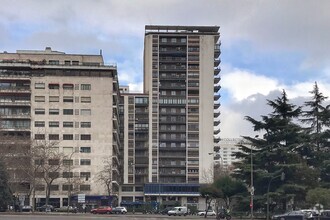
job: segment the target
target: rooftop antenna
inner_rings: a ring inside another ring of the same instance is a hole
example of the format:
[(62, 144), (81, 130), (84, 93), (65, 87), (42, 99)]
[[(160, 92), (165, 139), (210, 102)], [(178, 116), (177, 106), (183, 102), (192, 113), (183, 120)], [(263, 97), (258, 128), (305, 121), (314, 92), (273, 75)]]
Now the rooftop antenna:
[(102, 49), (100, 49), (100, 55), (102, 55)]

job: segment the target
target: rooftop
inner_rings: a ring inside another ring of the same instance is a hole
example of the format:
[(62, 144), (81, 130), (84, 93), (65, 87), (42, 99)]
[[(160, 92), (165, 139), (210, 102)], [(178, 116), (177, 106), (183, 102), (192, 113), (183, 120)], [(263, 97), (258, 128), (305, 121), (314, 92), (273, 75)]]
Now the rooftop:
[(214, 33), (214, 34), (218, 33), (220, 26), (173, 26), (155, 25), (146, 25), (145, 28), (146, 35), (148, 33), (160, 32), (163, 33), (209, 33)]

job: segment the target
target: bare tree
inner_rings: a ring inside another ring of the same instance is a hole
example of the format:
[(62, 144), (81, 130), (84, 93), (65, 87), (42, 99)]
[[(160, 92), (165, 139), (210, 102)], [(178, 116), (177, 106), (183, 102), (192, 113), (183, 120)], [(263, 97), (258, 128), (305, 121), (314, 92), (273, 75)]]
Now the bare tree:
[[(102, 169), (97, 173), (96, 177), (98, 182), (99, 182), (106, 187), (108, 193), (109, 199), (112, 193), (113, 175), (113, 169), (112, 158), (105, 158), (103, 162), (104, 164), (103, 169)], [(109, 205), (111, 205), (110, 203)]]
[(56, 179), (60, 178), (59, 172), (60, 172), (63, 165), (63, 160), (64, 156), (62, 152), (61, 154), (58, 149), (58, 142), (54, 142), (43, 140), (36, 140), (31, 150), (31, 157), (33, 165), (36, 169), (36, 177), (41, 178), (46, 185), (46, 205), (48, 205), (51, 192), (51, 188), (52, 184)]

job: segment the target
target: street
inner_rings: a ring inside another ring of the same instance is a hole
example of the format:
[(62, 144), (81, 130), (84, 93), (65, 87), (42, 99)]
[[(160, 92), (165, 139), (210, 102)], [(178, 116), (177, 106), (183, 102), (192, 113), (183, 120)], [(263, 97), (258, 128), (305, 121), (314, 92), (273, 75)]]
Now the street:
[[(3, 220), (66, 220), (95, 219), (99, 220), (120, 219), (133, 219), (131, 220), (137, 219), (141, 220), (142, 219), (148, 219), (152, 220), (155, 219), (160, 220), (164, 220), (173, 219), (171, 220), (180, 219), (190, 220), (195, 219), (204, 219), (203, 217), (197, 216), (177, 216), (155, 215), (134, 214), (118, 215), (104, 215), (82, 214), (77, 214), (55, 213), (34, 213), (36, 214), (28, 213), (18, 213), (20, 214), (12, 213), (0, 213), (0, 219)], [(214, 219), (216, 218), (210, 216), (206, 219)]]

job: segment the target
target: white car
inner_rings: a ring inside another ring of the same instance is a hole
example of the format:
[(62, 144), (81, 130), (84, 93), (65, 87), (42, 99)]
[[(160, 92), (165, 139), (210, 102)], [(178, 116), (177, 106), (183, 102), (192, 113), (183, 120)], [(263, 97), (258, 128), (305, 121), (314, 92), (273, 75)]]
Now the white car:
[[(208, 210), (207, 212), (207, 216), (216, 216), (216, 214), (214, 210)], [(206, 211), (199, 211), (198, 214), (198, 216), (205, 216)]]
[(127, 209), (124, 207), (115, 207), (114, 209), (113, 207), (112, 213), (119, 214), (126, 214), (127, 213)]

